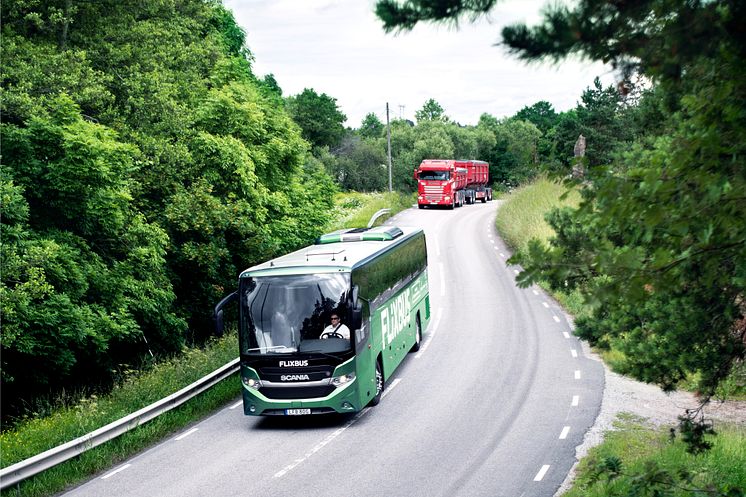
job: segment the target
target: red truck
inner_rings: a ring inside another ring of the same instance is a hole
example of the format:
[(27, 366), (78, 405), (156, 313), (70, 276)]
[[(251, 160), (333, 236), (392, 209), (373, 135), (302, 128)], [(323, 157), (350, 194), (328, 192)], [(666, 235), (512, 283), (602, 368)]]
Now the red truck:
[(445, 206), (450, 209), (461, 206), (467, 203), (474, 203), (478, 198), (484, 202), (493, 198), (491, 188), (487, 187), (488, 181), (488, 164), (483, 161), (475, 161), (437, 160), (430, 159), (422, 161), (418, 168), (414, 169), (414, 176), (418, 184), (418, 208), (437, 205)]

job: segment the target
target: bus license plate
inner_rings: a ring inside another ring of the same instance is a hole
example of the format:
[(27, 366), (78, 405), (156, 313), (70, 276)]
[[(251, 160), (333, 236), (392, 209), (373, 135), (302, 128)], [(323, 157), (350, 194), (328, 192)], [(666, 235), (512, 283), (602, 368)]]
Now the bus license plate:
[(309, 408), (306, 408), (302, 409), (286, 409), (285, 412), (286, 415), (306, 415), (311, 414), (311, 409)]

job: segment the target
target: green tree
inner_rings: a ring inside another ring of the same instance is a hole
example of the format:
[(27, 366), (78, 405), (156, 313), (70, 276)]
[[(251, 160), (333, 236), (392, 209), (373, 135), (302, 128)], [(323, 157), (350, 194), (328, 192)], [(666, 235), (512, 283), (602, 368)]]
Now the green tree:
[[(742, 159), (746, 137), (743, 103), (746, 99), (746, 78), (741, 68), (745, 62), (746, 44), (742, 26), (746, 3), (733, 0), (694, 1), (676, 0), (644, 0), (633, 2), (582, 0), (571, 6), (557, 5), (544, 12), (544, 22), (532, 28), (520, 24), (503, 29), (503, 41), (516, 56), (529, 61), (547, 58), (557, 61), (571, 54), (609, 62), (620, 71), (623, 91), (634, 72), (644, 75), (662, 90), (668, 116), (665, 125), (649, 131), (636, 145), (626, 145), (627, 152), (609, 155), (597, 161), (614, 166), (598, 169), (582, 192), (585, 200), (577, 210), (556, 212), (549, 218), (558, 235), (549, 248), (535, 242), (528, 253), (513, 259), (523, 264), (522, 285), (547, 277), (555, 288), (579, 287), (595, 310), (592, 318), (577, 323), (580, 334), (598, 345), (619, 347), (626, 352), (627, 372), (670, 390), (688, 373), (699, 372), (701, 391), (708, 397), (745, 352), (746, 236), (746, 176)], [(462, 15), (479, 15), (494, 6), (494, 2), (409, 0), (403, 4), (388, 0), (378, 3), (377, 12), (386, 29), (410, 28), (421, 20), (451, 20)]]
[(415, 112), (415, 118), (418, 124), (420, 124), (425, 121), (447, 121), (448, 119), (439, 103), (432, 99), (428, 99), (421, 109)]
[(384, 125), (374, 113), (368, 113), (364, 118), (358, 131), (361, 136), (365, 138), (379, 138), (383, 135), (384, 129)]
[(339, 109), (335, 99), (324, 93), (318, 94), (312, 89), (305, 88), (300, 94), (287, 98), (287, 108), (294, 121), (299, 125), (302, 131), (302, 136), (314, 147), (321, 147), (326, 146), (333, 148), (338, 146), (345, 134), (345, 129), (343, 125), (347, 118)]

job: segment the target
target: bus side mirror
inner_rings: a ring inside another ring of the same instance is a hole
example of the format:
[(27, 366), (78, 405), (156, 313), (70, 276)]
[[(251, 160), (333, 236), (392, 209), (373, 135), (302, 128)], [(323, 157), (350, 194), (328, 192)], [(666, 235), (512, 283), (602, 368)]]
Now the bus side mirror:
[(357, 330), (362, 327), (362, 307), (358, 306), (352, 309), (351, 314), (351, 321), (352, 329)]
[(238, 299), (238, 293), (239, 292), (235, 291), (224, 298), (215, 306), (213, 318), (215, 327), (215, 332), (216, 336), (222, 336), (224, 332), (224, 316), (223, 307), (232, 302)]

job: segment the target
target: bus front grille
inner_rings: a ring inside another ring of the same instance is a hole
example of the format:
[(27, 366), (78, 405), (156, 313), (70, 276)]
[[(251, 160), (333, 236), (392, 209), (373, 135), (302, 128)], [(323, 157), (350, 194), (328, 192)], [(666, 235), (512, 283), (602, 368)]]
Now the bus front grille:
[(335, 388), (333, 385), (324, 385), (323, 386), (305, 387), (301, 386), (280, 388), (274, 387), (264, 387), (259, 390), (265, 397), (275, 399), (303, 399), (324, 397), (330, 394)]

